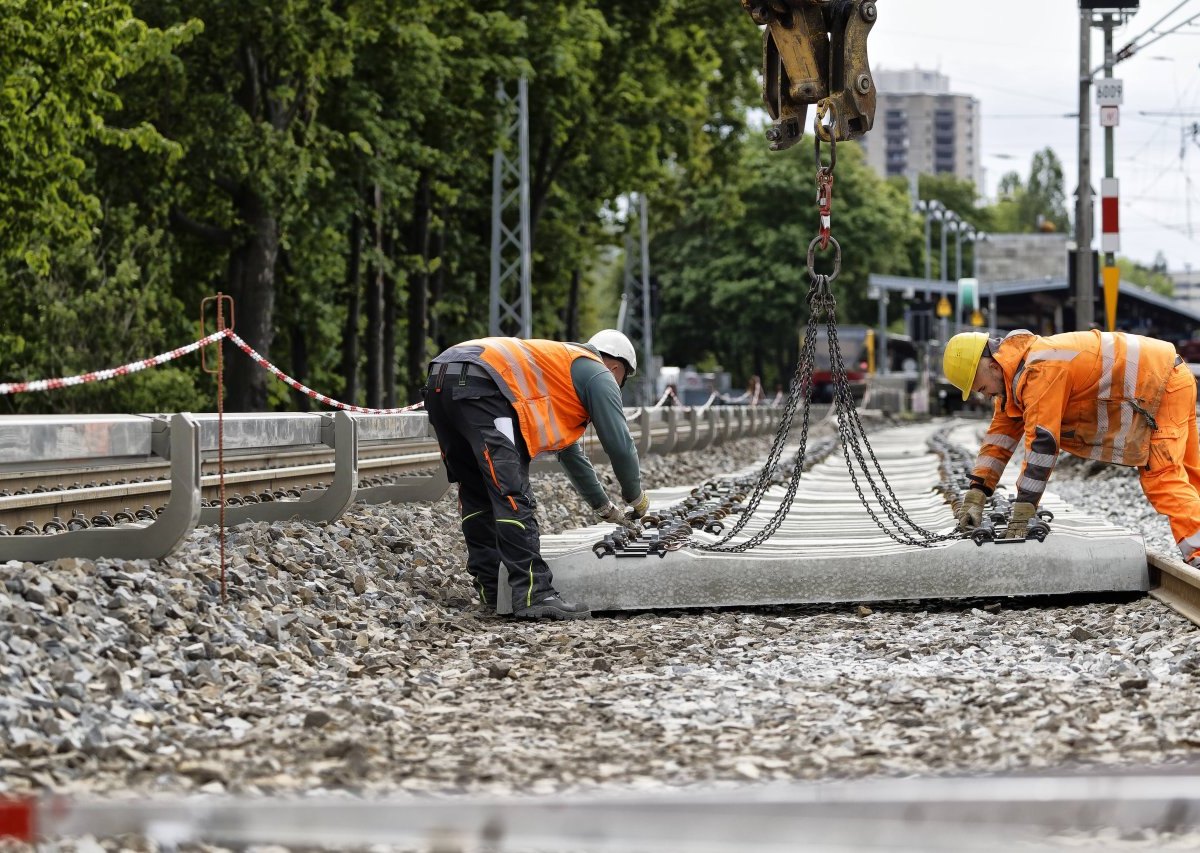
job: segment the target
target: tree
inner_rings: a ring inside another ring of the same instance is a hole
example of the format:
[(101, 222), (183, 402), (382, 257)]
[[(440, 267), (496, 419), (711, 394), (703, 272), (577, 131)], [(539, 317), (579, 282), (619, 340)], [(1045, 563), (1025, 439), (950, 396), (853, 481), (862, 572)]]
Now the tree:
[[(148, 225), (136, 200), (109, 198), (96, 174), (101, 161), (137, 162), (136, 173), (158, 174), (179, 156), (181, 148), (151, 125), (130, 115), (121, 90), (131, 83), (154, 75), (178, 47), (199, 33), (202, 25), (190, 19), (156, 30), (133, 16), (127, 3), (25, 0), (0, 0), (0, 319), (0, 375), (7, 379), (42, 379), (114, 366), (159, 352), (195, 331), (194, 318), (173, 300), (170, 281), (171, 253), (155, 227)], [(195, 373), (171, 364), (112, 383), (91, 384), (47, 393), (0, 398), (0, 407), (8, 411), (152, 410), (162, 407), (193, 410), (200, 403)]]
[[(746, 104), (755, 97), (758, 31), (729, 0), (298, 0), (289, 3), (133, 0), (133, 10), (107, 0), (91, 4), (105, 14), (89, 19), (84, 4), (1, 0), (45, 29), (46, 55), (87, 43), (89, 27), (131, 39), (130, 73), (82, 75), (76, 109), (80, 131), (60, 147), (72, 156), (45, 170), (33, 158), (11, 161), (13, 179), (0, 189), (28, 202), (57, 195), (80, 201), (48, 210), (3, 259), (27, 257), (38, 240), (57, 249), (37, 271), (17, 260), (0, 269), (4, 378), (45, 376), (121, 363), (194, 337), (196, 303), (219, 289), (237, 299), (237, 332), (261, 353), (311, 386), (375, 405), (411, 399), (431, 352), (487, 330), (492, 151), (498, 139), (496, 82), (530, 79), (535, 213), (534, 252), (535, 334), (590, 333), (580, 322), (590, 314), (614, 240), (613, 213), (631, 190), (650, 194), (657, 227), (680, 215), (679, 191), (737, 166)], [(230, 375), (231, 410), (309, 405), (259, 370), (247, 369)], [(145, 304), (118, 339), (89, 335), (87, 311), (108, 320), (128, 298)], [(5, 38), (5, 100), (37, 114), (37, 90), (15, 80)], [(178, 388), (157, 398), (194, 405), (213, 384), (190, 367)], [(55, 300), (56, 331), (78, 346), (46, 347), (38, 307)], [(102, 399), (113, 409), (145, 397), (139, 385), (122, 383)], [(28, 22), (15, 15), (0, 21), (0, 33), (17, 32), (33, 45)], [(6, 149), (22, 145), (17, 120), (0, 127)], [(120, 137), (128, 146), (112, 146), (109, 128), (138, 128)], [(101, 397), (78, 391), (77, 405), (100, 405)], [(35, 220), (17, 215), (2, 220), (0, 228)]]
[(940, 200), (948, 209), (953, 211), (979, 231), (991, 231), (994, 226), (990, 208), (979, 205), (979, 191), (973, 181), (958, 178), (951, 174), (930, 175), (922, 173), (919, 177), (919, 198), (929, 200)]
[[(153, 1), (139, 4), (139, 12), (152, 21), (174, 22), (189, 14), (203, 18), (206, 31), (183, 50), (172, 84), (159, 93), (157, 119), (161, 130), (182, 142), (185, 153), (172, 179), (171, 223), (193, 242), (191, 251), (198, 268), (224, 267), (221, 288), (236, 299), (238, 333), (254, 348), (270, 359), (275, 331), (276, 267), (292, 224), (308, 214), (308, 190), (328, 177), (325, 149), (332, 137), (320, 120), (322, 100), (332, 80), (350, 74), (357, 30), (342, 3), (331, 0), (303, 0), (283, 5), (265, 0), (230, 5), (214, 0), (182, 3)], [(269, 377), (261, 370), (232, 371), (229, 378), (229, 406), (236, 411), (266, 409)], [(211, 272), (198, 280), (211, 280)]]
[(1165, 265), (1160, 269), (1156, 259), (1155, 265), (1148, 267), (1124, 257), (1119, 257), (1115, 260), (1120, 271), (1120, 279), (1168, 297), (1172, 296), (1174, 292), (1174, 282), (1165, 270)]
[(1062, 163), (1052, 149), (1047, 147), (1033, 155), (1029, 177), (1025, 182), (1016, 172), (1008, 172), (999, 183), (999, 200), (992, 208), (993, 230), (1005, 233), (1031, 233), (1039, 231), (1069, 231), (1070, 223), (1065, 204), (1064, 178)]
[[(814, 192), (812, 146), (802, 143), (785, 154), (770, 153), (760, 138), (743, 140), (740, 165), (731, 178), (700, 183), (687, 191), (679, 223), (657, 234), (651, 249), (661, 283), (664, 315), (657, 330), (667, 363), (690, 364), (713, 358), (742, 378), (758, 373), (768, 385), (789, 380), (795, 360), (798, 334), (808, 318), (806, 252), (817, 228), (816, 209), (779, 204), (781, 199), (811, 199)], [(873, 321), (875, 305), (865, 297), (868, 273), (913, 274), (912, 248), (920, 245), (919, 221), (910, 211), (906, 192), (879, 179), (865, 164), (858, 146), (847, 146), (839, 154), (834, 191), (832, 231), (842, 246), (842, 269), (834, 283), (839, 322)], [(829, 253), (819, 253), (819, 271), (829, 272)]]
[(127, 3), (110, 0), (0, 0), (0, 261), (18, 260), (43, 273), (48, 270), (53, 246), (89, 241), (91, 227), (101, 215), (101, 203), (88, 186), (86, 151), (89, 144), (96, 143), (174, 156), (179, 149), (147, 124), (124, 128), (107, 121), (122, 105), (115, 91), (117, 82), (187, 41), (201, 29), (195, 22), (182, 22), (163, 30), (152, 29), (133, 16)]

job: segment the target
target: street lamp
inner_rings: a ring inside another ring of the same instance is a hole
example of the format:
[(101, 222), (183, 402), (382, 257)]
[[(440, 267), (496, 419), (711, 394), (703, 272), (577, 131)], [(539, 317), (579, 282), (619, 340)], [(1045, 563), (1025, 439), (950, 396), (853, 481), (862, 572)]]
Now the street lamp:
[[(947, 281), (948, 272), (947, 249), (947, 233), (949, 229), (957, 233), (962, 220), (955, 212), (948, 210), (943, 210), (941, 217), (942, 224), (940, 237), (941, 241), (940, 276), (943, 282)], [(944, 347), (949, 335), (949, 312), (938, 312), (941, 316), (940, 329), (940, 339)], [(948, 299), (947, 295), (943, 295), (942, 299)]]
[[(974, 228), (964, 220), (959, 222), (955, 230), (956, 236), (956, 281), (961, 282), (963, 262), (962, 255), (962, 245), (964, 237), (968, 243), (974, 242), (976, 235)], [(956, 331), (962, 331), (962, 318), (964, 306), (959, 303), (956, 307)]]
[(942, 281), (946, 281), (948, 276), (947, 247), (947, 230), (956, 230), (960, 220), (957, 214), (951, 210), (943, 209), (940, 218), (942, 224), (940, 237), (941, 241), (940, 278)]
[[(920, 200), (916, 202), (916, 210), (924, 215), (924, 234), (925, 242), (924, 246), (925, 278), (927, 282), (931, 279), (931, 223), (934, 218), (939, 218), (941, 213), (947, 210), (941, 201), (935, 200)], [(926, 302), (931, 299), (931, 292), (927, 287), (925, 295)]]
[(965, 221), (961, 221), (956, 229), (956, 280), (962, 278), (962, 244), (964, 237), (969, 244), (975, 240), (975, 232), (972, 226)]
[[(995, 282), (991, 281), (989, 287), (988, 336), (992, 337), (995, 333), (997, 310), (995, 287)], [(990, 242), (990, 236), (987, 232), (977, 231), (975, 236), (973, 250), (973, 275), (978, 281), (979, 275), (979, 244)]]

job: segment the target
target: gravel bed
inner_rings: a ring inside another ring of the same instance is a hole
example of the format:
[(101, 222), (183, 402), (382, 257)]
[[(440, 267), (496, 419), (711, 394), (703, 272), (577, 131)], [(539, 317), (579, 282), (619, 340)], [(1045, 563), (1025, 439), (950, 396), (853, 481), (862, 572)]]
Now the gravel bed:
[[(535, 794), (748, 785), (774, 781), (1189, 763), (1200, 757), (1200, 630), (1152, 599), (988, 600), (625, 613), (574, 623), (523, 624), (484, 613), (473, 605), (453, 494), (432, 505), (356, 506), (337, 522), (245, 525), (229, 533), (228, 601), (220, 602), (215, 531), (202, 529), (163, 562), (62, 560), (48, 565), (0, 563), (0, 794), (46, 789), (95, 795), (306, 792)], [(1063, 464), (1050, 487), (1070, 502), (1144, 533), (1155, 548), (1167, 525), (1146, 507), (1134, 476)], [(705, 452), (645, 461), (647, 487), (699, 481), (765, 457), (769, 438)], [(561, 531), (592, 518), (560, 474), (533, 477), (545, 532)]]

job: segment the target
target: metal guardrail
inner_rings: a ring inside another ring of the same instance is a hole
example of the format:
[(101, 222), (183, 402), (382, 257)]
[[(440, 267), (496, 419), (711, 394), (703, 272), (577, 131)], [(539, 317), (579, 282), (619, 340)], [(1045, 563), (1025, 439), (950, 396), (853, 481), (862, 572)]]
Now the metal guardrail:
[(171, 496), (163, 511), (152, 521), (66, 531), (52, 535), (0, 536), (0, 560), (46, 561), (71, 556), (104, 556), (129, 559), (160, 558), (172, 552), (199, 522), (201, 513), (201, 429), (194, 416), (179, 413), (168, 418), (152, 418), (139, 422), (134, 418), (84, 419), (79, 422), (38, 419), (22, 428), (10, 417), (0, 418), (0, 434), (6, 438), (0, 449), (0, 472), (22, 460), (35, 465), (61, 461), (95, 448), (106, 458), (143, 459), (156, 456), (171, 463)]
[[(170, 463), (170, 499), (155, 517), (121, 520), (110, 527), (91, 527), (47, 534), (0, 536), (0, 560), (46, 561), (66, 557), (160, 558), (173, 551), (197, 524), (217, 524), (221, 508), (202, 506), (201, 460), (213, 458), (218, 448), (218, 422), (215, 414), (172, 415), (30, 416), (0, 416), (0, 485), (6, 476), (41, 471), (61, 477), (62, 473), (164, 460)], [(404, 477), (388, 485), (359, 486), (359, 453), (381, 445), (426, 442), (432, 434), (425, 412), (371, 415), (338, 413), (229, 414), (224, 417), (221, 441), (227, 461), (266, 450), (323, 447), (333, 450), (332, 481), (293, 500), (272, 500), (225, 507), (226, 525), (297, 518), (317, 522), (334, 521), (356, 500), (372, 503), (438, 500), (449, 487), (443, 467), (430, 458), (431, 475)], [(648, 408), (626, 410), (640, 457), (707, 449), (746, 437), (775, 431), (781, 409), (766, 407)], [(161, 483), (131, 483), (108, 487), (115, 502), (162, 489)], [(593, 462), (607, 458), (590, 428), (583, 445)], [(534, 459), (533, 470), (558, 469), (552, 454)], [(66, 507), (77, 491), (50, 492)]]

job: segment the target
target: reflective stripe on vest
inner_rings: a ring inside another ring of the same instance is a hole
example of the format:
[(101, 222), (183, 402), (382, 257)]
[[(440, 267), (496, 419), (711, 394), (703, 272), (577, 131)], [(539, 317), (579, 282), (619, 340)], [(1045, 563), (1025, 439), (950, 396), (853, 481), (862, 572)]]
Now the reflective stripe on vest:
[(562, 437), (557, 428), (552, 401), (549, 397), (544, 378), (532, 352), (516, 338), (491, 338), (486, 340), (490, 348), (502, 356), (518, 385), (517, 391), (523, 399), (547, 398), (550, 415), (548, 424), (545, 419), (534, 417), (532, 425), (536, 430), (540, 446), (548, 447), (554, 446)]
[[(1124, 400), (1131, 402), (1136, 400), (1140, 353), (1140, 340), (1134, 336), (1122, 335), (1126, 348), (1123, 381)], [(1126, 444), (1133, 424), (1134, 410), (1132, 405), (1121, 406), (1121, 419), (1120, 432), (1114, 437), (1113, 458), (1117, 461), (1124, 461)]]
[(586, 347), (554, 341), (494, 337), (469, 341), (451, 348), (434, 361), (466, 360), (485, 368), (514, 407), (529, 455), (562, 450), (580, 438), (590, 417), (578, 395), (571, 378), (571, 365), (580, 358), (589, 358), (602, 365), (602, 360)]
[[(1108, 403), (1112, 396), (1114, 365), (1115, 367), (1115, 334), (1104, 331), (1101, 335), (1101, 374), (1099, 382), (1096, 410), (1097, 435), (1102, 436), (1107, 434), (1109, 429), (1108, 416)], [(1103, 444), (1098, 442), (1092, 449), (1090, 455), (1092, 459), (1101, 459), (1104, 454)]]

